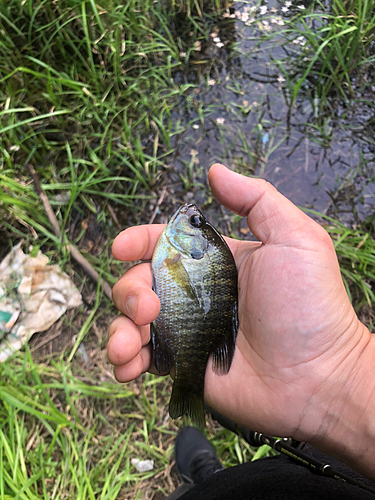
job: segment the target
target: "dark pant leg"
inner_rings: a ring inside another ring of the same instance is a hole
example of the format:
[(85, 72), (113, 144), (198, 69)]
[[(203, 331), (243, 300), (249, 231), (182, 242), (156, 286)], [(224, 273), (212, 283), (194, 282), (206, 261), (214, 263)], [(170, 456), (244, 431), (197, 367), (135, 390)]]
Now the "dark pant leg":
[[(359, 487), (330, 478), (320, 476), (283, 455), (270, 457), (247, 463), (218, 472), (202, 483), (196, 485), (180, 496), (180, 500), (336, 500), (375, 500), (375, 495)], [(361, 476), (344, 464), (306, 445), (302, 451), (315, 459), (329, 464), (335, 469), (365, 484), (372, 485), (370, 481)]]

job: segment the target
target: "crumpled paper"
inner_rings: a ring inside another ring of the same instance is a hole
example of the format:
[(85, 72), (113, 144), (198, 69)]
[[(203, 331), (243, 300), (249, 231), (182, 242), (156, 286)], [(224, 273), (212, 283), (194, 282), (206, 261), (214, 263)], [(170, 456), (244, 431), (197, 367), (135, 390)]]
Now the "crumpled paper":
[(145, 472), (153, 470), (154, 464), (153, 460), (148, 459), (144, 460), (141, 460), (137, 458), (132, 458), (131, 460), (131, 464), (136, 467), (137, 471), (140, 472)]
[(17, 350), (21, 348), (34, 333), (45, 331), (57, 321), (67, 310), (78, 306), (82, 304), (81, 294), (66, 273), (62, 272), (58, 265), (48, 265), (49, 258), (39, 251), (36, 257), (28, 256), (22, 251), (20, 242), (4, 259), (0, 265), (0, 362), (4, 361)]

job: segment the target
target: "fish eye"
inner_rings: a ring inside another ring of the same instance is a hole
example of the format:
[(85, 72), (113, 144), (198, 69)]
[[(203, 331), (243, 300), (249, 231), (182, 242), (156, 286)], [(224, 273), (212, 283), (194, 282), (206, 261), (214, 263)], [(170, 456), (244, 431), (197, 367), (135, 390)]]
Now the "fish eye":
[(203, 219), (201, 215), (192, 215), (189, 220), (189, 222), (192, 227), (199, 228), (203, 225)]

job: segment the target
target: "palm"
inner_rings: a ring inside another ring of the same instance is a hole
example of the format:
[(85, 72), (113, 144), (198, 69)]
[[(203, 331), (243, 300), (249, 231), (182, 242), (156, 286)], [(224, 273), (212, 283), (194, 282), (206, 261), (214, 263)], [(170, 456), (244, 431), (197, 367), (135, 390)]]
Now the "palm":
[[(324, 360), (346, 340), (338, 337), (341, 307), (343, 303), (350, 307), (340, 276), (333, 249), (328, 241), (315, 240), (302, 232), (292, 236), (296, 246), (281, 244), (271, 244), (254, 247), (253, 243), (241, 242), (232, 242), (239, 273), (239, 308), (240, 330), (237, 343), (237, 350), (232, 367), (226, 380), (221, 380), (211, 373), (207, 374), (207, 390), (209, 402), (225, 414), (245, 425), (275, 434), (293, 435), (298, 427), (302, 414), (312, 393), (317, 390), (314, 380), (305, 374), (327, 369)], [(271, 424), (267, 424), (268, 411)], [(288, 427), (280, 422), (288, 421)], [(285, 419), (286, 412), (290, 418)], [(232, 404), (227, 403), (233, 398)]]
[(335, 307), (333, 295), (326, 287), (323, 292), (321, 285), (327, 278), (323, 275), (330, 271), (324, 268), (318, 254), (312, 255), (311, 251), (281, 246), (267, 245), (259, 248), (244, 259), (239, 268), (240, 280), (240, 310), (245, 332), (249, 332), (250, 344), (261, 359), (265, 359), (274, 367), (289, 367), (304, 361), (307, 353), (311, 359), (319, 354), (319, 349), (313, 346), (320, 329), (326, 330), (327, 323), (335, 320), (331, 315), (331, 306)]

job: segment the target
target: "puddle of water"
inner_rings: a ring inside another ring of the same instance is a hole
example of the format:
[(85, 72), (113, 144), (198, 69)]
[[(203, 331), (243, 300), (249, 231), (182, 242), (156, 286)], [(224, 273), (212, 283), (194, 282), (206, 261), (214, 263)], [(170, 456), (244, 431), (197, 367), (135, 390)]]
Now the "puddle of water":
[[(177, 151), (174, 170), (168, 190), (175, 193), (176, 201), (195, 199), (201, 206), (211, 204), (206, 189), (208, 167), (217, 160), (242, 173), (260, 176), (268, 180), (297, 205), (314, 209), (325, 214), (340, 218), (343, 222), (352, 223), (373, 214), (375, 206), (375, 144), (371, 122), (374, 115), (374, 102), (360, 98), (348, 104), (336, 103), (325, 120), (320, 120), (309, 99), (300, 96), (291, 110), (288, 104), (288, 91), (283, 73), (273, 60), (285, 56), (285, 48), (271, 40), (258, 45), (261, 32), (270, 29), (282, 29), (273, 19), (280, 23), (286, 14), (280, 8), (291, 3), (268, 2), (267, 19), (257, 11), (257, 22), (247, 26), (240, 18), (252, 8), (251, 4), (235, 3), (231, 16), (236, 11), (236, 19), (226, 18), (221, 25), (212, 27), (212, 39), (218, 38), (225, 47), (203, 47), (206, 53), (199, 60), (200, 64), (191, 64), (184, 73), (177, 75), (176, 79), (195, 82), (199, 77), (202, 82), (198, 92), (191, 99), (190, 111), (175, 112), (174, 119), (194, 123), (175, 144)], [(210, 112), (203, 129), (199, 119), (200, 111)], [(301, 50), (301, 45), (290, 43), (290, 50)], [(181, 184), (180, 173), (185, 175), (185, 193)], [(217, 206), (212, 211), (213, 219), (223, 222), (222, 217), (214, 216)], [(228, 232), (228, 221), (224, 219), (223, 231)], [(186, 170), (190, 163), (190, 178), (186, 179)], [(235, 51), (231, 47), (234, 41), (236, 45)]]

